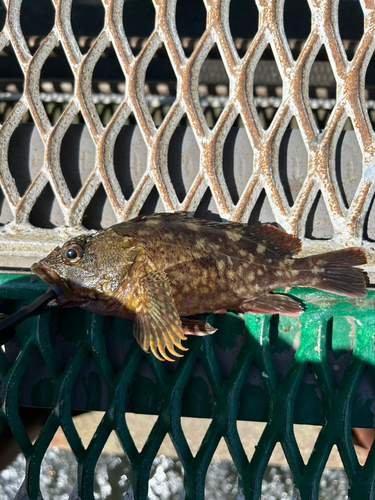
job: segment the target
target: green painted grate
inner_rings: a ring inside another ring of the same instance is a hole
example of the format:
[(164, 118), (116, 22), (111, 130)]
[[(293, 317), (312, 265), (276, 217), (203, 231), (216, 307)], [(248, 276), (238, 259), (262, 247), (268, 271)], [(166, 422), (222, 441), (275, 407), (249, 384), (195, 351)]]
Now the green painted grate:
[[(302, 499), (317, 499), (320, 478), (333, 446), (337, 445), (348, 478), (351, 499), (374, 499), (375, 449), (371, 450), (364, 466), (360, 465), (351, 440), (351, 427), (374, 427), (375, 377), (375, 319), (373, 303), (375, 292), (369, 292), (366, 299), (346, 299), (308, 289), (292, 289), (290, 293), (306, 302), (307, 310), (299, 319), (274, 316), (226, 314), (209, 317), (219, 329), (215, 335), (206, 339), (190, 338), (187, 343), (190, 349), (184, 357), (175, 363), (162, 363), (150, 355), (145, 355), (132, 338), (132, 321), (101, 317), (78, 309), (54, 310), (39, 317), (31, 318), (18, 326), (15, 339), (0, 351), (0, 433), (8, 425), (26, 458), (26, 489), (31, 500), (38, 498), (40, 468), (45, 452), (60, 425), (78, 462), (78, 495), (82, 500), (93, 499), (93, 480), (95, 465), (110, 434), (114, 430), (130, 462), (132, 490), (136, 499), (146, 499), (151, 465), (165, 437), (169, 433), (183, 467), (186, 499), (203, 499), (205, 475), (219, 441), (224, 438), (239, 474), (239, 498), (259, 499), (265, 470), (276, 443), (280, 442), (293, 475), (296, 491)], [(45, 291), (45, 285), (33, 275), (0, 274), (0, 312), (10, 314)], [(126, 424), (125, 415), (127, 411), (159, 415), (142, 451), (138, 452)], [(72, 421), (72, 410), (104, 410), (104, 417), (86, 450)], [(19, 416), (19, 406), (47, 407), (53, 409), (36, 442), (32, 444)], [(197, 454), (192, 455), (181, 427), (180, 416), (213, 418)], [(237, 419), (267, 421), (266, 426), (250, 463), (241, 443), (236, 424)], [(307, 465), (303, 462), (293, 431), (293, 423), (323, 425)]]

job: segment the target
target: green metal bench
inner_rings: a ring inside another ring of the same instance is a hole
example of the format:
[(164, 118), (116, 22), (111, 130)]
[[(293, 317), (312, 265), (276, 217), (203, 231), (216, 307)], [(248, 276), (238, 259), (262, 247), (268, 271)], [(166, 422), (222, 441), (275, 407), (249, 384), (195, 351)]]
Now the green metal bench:
[[(239, 498), (259, 499), (265, 470), (276, 443), (280, 442), (293, 476), (297, 498), (308, 499), (318, 498), (320, 478), (333, 446), (337, 445), (348, 478), (351, 499), (372, 498), (375, 464), (373, 448), (364, 466), (360, 465), (351, 439), (351, 427), (374, 427), (374, 359), (375, 317), (373, 303), (375, 292), (370, 291), (366, 299), (346, 299), (308, 289), (292, 289), (289, 293), (303, 300), (308, 307), (300, 318), (229, 313), (209, 318), (219, 331), (207, 339), (189, 338), (187, 354), (175, 363), (163, 363), (144, 353), (133, 339), (131, 321), (101, 317), (76, 309), (51, 311), (39, 317), (31, 318), (18, 326), (16, 337), (0, 355), (1, 398), (0, 429), (9, 426), (27, 460), (25, 485), (31, 500), (38, 497), (41, 460), (60, 425), (78, 462), (78, 495), (82, 500), (93, 499), (93, 476), (96, 463), (111, 432), (115, 431), (131, 465), (130, 480), (135, 498), (146, 499), (151, 466), (165, 437), (168, 432), (183, 467), (186, 499), (204, 499), (205, 475), (219, 441), (223, 436), (239, 475)], [(33, 300), (45, 290), (45, 285), (35, 276), (3, 273), (0, 277), (1, 310), (12, 311)], [(142, 451), (138, 453), (126, 423), (125, 412), (159, 415)], [(51, 413), (37, 440), (32, 445), (18, 413), (18, 405), (51, 409)], [(192, 455), (181, 427), (181, 416), (213, 419), (196, 456)], [(72, 411), (103, 410), (103, 418), (86, 450), (72, 421)], [(236, 426), (237, 420), (266, 421), (267, 424), (249, 463)], [(323, 426), (309, 459), (305, 466), (292, 429), (294, 424), (310, 424)]]

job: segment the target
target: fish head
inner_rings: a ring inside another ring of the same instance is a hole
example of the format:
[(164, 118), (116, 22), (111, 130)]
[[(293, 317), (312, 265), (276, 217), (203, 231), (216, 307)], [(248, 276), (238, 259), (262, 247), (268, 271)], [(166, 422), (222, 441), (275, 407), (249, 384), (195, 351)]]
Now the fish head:
[(73, 238), (61, 246), (56, 247), (47, 257), (32, 265), (31, 270), (45, 282), (55, 291), (57, 298), (51, 305), (63, 307), (81, 306), (99, 312), (100, 307), (95, 308), (95, 302), (99, 304), (114, 298), (123, 290), (124, 281), (130, 276), (133, 265), (138, 257), (142, 252), (142, 247), (130, 238), (117, 234), (109, 229)]

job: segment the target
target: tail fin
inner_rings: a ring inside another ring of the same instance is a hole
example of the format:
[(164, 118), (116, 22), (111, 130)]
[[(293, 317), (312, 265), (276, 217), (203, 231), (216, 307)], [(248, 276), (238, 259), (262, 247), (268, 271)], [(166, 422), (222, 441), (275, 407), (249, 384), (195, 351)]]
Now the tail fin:
[(354, 267), (362, 265), (367, 262), (365, 253), (363, 249), (358, 247), (354, 247), (326, 253), (310, 257), (313, 266), (321, 271), (315, 277), (313, 286), (321, 290), (349, 297), (366, 297), (366, 288), (365, 275), (363, 271)]

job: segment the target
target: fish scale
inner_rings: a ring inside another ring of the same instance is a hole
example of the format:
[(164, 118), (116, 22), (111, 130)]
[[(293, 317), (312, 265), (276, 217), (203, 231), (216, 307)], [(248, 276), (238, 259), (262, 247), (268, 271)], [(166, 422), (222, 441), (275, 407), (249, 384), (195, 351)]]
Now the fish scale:
[(58, 307), (78, 306), (99, 314), (134, 319), (134, 336), (146, 353), (150, 350), (160, 360), (173, 360), (172, 356), (181, 356), (186, 347), (181, 343), (189, 335), (206, 335), (214, 333), (215, 328), (203, 321), (187, 317), (206, 312), (223, 312), (227, 309), (257, 313), (297, 316), (303, 313), (304, 307), (290, 296), (271, 292), (285, 286), (312, 286), (322, 290), (351, 297), (366, 296), (364, 274), (357, 267), (367, 262), (363, 249), (355, 247), (299, 259), (295, 257), (302, 245), (298, 238), (270, 225), (247, 226), (235, 223), (222, 223), (190, 218), (185, 214), (158, 213), (140, 216), (134, 219), (88, 235), (74, 238), (52, 252), (48, 256), (32, 266), (32, 271), (41, 277), (55, 292), (57, 297), (53, 304)]

